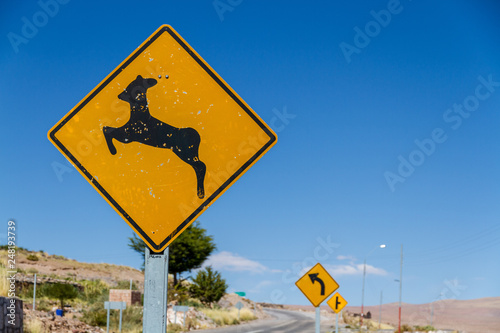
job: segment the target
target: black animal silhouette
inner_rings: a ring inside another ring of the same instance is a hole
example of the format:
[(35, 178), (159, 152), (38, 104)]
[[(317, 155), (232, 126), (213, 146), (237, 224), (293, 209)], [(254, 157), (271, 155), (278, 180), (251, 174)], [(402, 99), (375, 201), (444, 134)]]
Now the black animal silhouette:
[(171, 149), (181, 160), (193, 167), (196, 174), (197, 182), (197, 194), (200, 199), (204, 198), (204, 181), (206, 170), (206, 165), (199, 159), (198, 152), (201, 139), (199, 134), (194, 128), (176, 128), (157, 119), (150, 115), (146, 95), (146, 91), (157, 84), (157, 80), (152, 78), (144, 78), (139, 74), (136, 79), (130, 83), (124, 91), (118, 95), (119, 99), (129, 103), (131, 111), (130, 118), (126, 124), (118, 128), (103, 126), (103, 131), (110, 153), (114, 156), (117, 152), (113, 143), (113, 139), (123, 143), (138, 142), (151, 146), (159, 148)]

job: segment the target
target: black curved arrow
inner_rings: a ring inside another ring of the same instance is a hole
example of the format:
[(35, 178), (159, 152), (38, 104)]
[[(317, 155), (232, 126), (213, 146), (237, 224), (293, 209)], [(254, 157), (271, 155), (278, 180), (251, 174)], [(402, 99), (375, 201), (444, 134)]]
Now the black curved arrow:
[(313, 284), (317, 281), (320, 283), (321, 287), (321, 295), (324, 295), (325, 293), (325, 287), (324, 283), (318, 276), (319, 273), (315, 273), (313, 274), (309, 274), (310, 279)]

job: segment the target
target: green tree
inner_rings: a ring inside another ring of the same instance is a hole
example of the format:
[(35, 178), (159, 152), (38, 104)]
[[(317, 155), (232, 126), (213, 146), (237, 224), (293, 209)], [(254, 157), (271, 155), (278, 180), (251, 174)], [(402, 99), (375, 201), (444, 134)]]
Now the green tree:
[(79, 283), (83, 286), (83, 290), (81, 293), (82, 298), (88, 302), (92, 304), (97, 302), (102, 306), (102, 301), (106, 301), (109, 294), (109, 287), (106, 283), (99, 279), (94, 280), (84, 280)]
[(135, 251), (140, 254), (140, 255), (142, 259), (142, 264), (141, 269), (144, 270), (145, 261), (144, 259), (145, 251), (145, 247), (147, 246), (144, 241), (135, 234), (133, 234), (133, 236), (128, 238), (129, 240), (128, 246)]
[(45, 296), (59, 300), (61, 305), (61, 310), (65, 311), (64, 310), (64, 301), (67, 300), (73, 299), (77, 297), (79, 293), (77, 288), (72, 285), (68, 284), (60, 283), (56, 283), (54, 284), (45, 284), (42, 289), (42, 292)]
[[(174, 287), (178, 285), (181, 281), (181, 274), (199, 268), (216, 248), (213, 237), (206, 235), (206, 230), (200, 227), (200, 223), (196, 220), (169, 245), (169, 273), (173, 274), (174, 278)], [(143, 270), (144, 268), (144, 253), (146, 245), (143, 240), (138, 237), (134, 234), (133, 237), (130, 237), (128, 246), (141, 255), (143, 259)]]
[(200, 300), (204, 304), (211, 307), (214, 302), (218, 302), (225, 294), (228, 286), (227, 285), (225, 279), (222, 279), (220, 273), (212, 269), (212, 267), (208, 266), (204, 270), (200, 270), (192, 281), (193, 282), (190, 286), (190, 292), (192, 296)]

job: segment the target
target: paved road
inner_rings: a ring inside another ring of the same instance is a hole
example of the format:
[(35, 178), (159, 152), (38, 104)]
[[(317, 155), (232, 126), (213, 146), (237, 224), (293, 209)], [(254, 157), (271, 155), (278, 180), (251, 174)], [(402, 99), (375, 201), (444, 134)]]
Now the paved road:
[[(315, 325), (314, 316), (309, 316), (299, 312), (270, 309), (264, 310), (274, 318), (269, 319), (259, 320), (247, 324), (202, 331), (209, 333), (315, 333)], [(321, 332), (331, 332), (331, 323), (324, 323), (321, 327)]]

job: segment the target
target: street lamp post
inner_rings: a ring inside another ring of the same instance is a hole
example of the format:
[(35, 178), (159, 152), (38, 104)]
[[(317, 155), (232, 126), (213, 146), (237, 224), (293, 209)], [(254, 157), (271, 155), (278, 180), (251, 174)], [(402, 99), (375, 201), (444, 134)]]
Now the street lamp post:
[(362, 293), (361, 313), (360, 318), (360, 331), (362, 327), (363, 326), (364, 308), (364, 295), (365, 287), (366, 267), (366, 259), (372, 252), (378, 248), (385, 248), (386, 246), (385, 244), (381, 244), (370, 251), (366, 256), (364, 260), (363, 269), (363, 274)]

